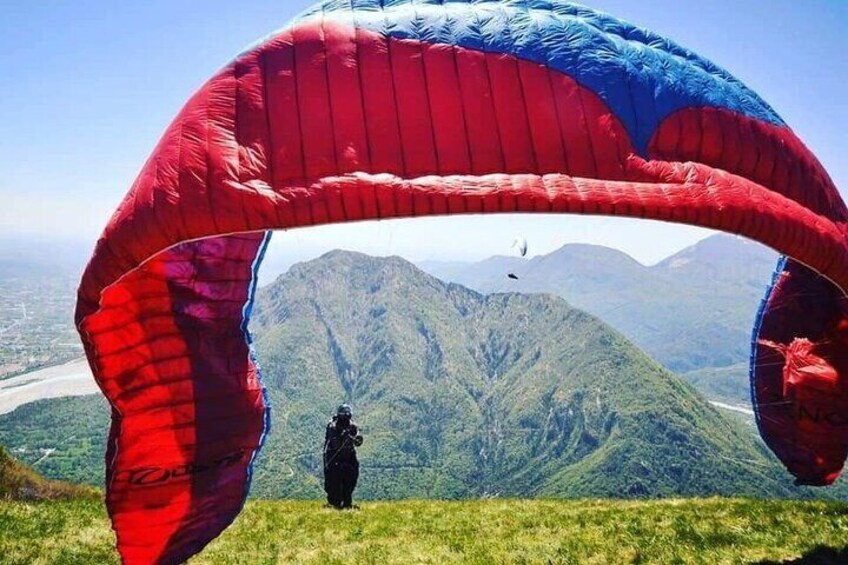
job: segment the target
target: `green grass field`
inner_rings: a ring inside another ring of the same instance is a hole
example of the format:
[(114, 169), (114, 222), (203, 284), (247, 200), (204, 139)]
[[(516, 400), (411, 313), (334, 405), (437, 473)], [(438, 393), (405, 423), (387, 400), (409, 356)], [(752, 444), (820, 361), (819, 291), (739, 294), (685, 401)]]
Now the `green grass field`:
[[(613, 501), (546, 501), (494, 500), (455, 502), (413, 501), (366, 503), (358, 510), (343, 512), (326, 509), (316, 502), (288, 501), (250, 501), (236, 523), (190, 564), (351, 563), (711, 563), (791, 562), (805, 556), (805, 563), (848, 563), (848, 505), (839, 503), (709, 499), (631, 502)], [(0, 502), (0, 561), (4, 564), (117, 563), (112, 534), (101, 503), (88, 500), (30, 503)]]

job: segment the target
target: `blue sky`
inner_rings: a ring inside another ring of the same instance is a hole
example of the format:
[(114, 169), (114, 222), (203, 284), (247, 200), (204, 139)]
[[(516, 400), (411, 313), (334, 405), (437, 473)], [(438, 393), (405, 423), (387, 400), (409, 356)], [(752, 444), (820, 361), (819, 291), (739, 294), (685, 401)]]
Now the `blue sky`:
[[(93, 242), (171, 119), (190, 95), (206, 79), (246, 45), (280, 27), (311, 3), (307, 0), (239, 1), (154, 0), (142, 2), (0, 0), (0, 179), (0, 237), (22, 235)], [(714, 0), (707, 2), (668, 0), (596, 0), (585, 3), (670, 37), (730, 70), (766, 99), (822, 160), (844, 195), (848, 195), (848, 57), (848, 0)], [(522, 217), (394, 222), (297, 231), (277, 236), (278, 253), (303, 256), (333, 247), (344, 239), (346, 246), (372, 252), (411, 255), (417, 259), (482, 257), (508, 249), (515, 233), (525, 234), (536, 252), (547, 251), (571, 241), (602, 243), (622, 249), (650, 263), (708, 234), (701, 229), (605, 218)]]

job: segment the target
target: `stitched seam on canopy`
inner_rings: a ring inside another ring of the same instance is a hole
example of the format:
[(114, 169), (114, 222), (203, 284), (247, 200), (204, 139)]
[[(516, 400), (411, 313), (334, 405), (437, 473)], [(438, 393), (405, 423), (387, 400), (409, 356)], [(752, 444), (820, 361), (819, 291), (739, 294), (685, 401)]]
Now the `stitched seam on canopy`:
[[(408, 163), (407, 148), (408, 140), (404, 140), (404, 129), (401, 123), (399, 100), (397, 90), (397, 78), (395, 75), (395, 60), (392, 47), (394, 40), (390, 37), (383, 37), (387, 48), (387, 54), (389, 65), (389, 72), (391, 80), (391, 87), (394, 103), (395, 115), (397, 130), (399, 134), (402, 175), (404, 177), (408, 176)], [(381, 10), (383, 6), (383, 0), (380, 0)], [(386, 18), (386, 23), (388, 26), (388, 21)], [(395, 210), (399, 210), (396, 205)]]
[[(274, 160), (276, 155), (273, 138), (271, 121), (267, 74), (267, 56), (265, 50), (259, 52), (258, 60), (260, 71), (260, 78), (262, 86), (263, 106), (266, 129), (266, 161), (267, 173), (269, 181), (268, 185), (275, 194), (278, 187), (274, 186), (276, 177)], [(284, 226), (283, 219), (280, 214), (280, 206), (274, 205), (273, 207), (277, 225)]]
[[(434, 120), (433, 105), (430, 89), (430, 82), (428, 79), (427, 67), (424, 55), (424, 41), (417, 41), (416, 43), (419, 51), (421, 64), (420, 64), (422, 76), (424, 83), (424, 90), (427, 102), (427, 110), (429, 117), (430, 132), (433, 145), (433, 152), (436, 163), (436, 170), (440, 176), (446, 172), (442, 166), (438, 148), (440, 145), (438, 142), (436, 134), (436, 125)], [(413, 5), (413, 11), (416, 21), (418, 21), (418, 16), (415, 3)]]
[[(489, 91), (488, 101), (490, 105), (491, 115), (494, 116), (495, 130), (497, 137), (497, 145), (500, 150), (500, 155), (501, 159), (500, 168), (505, 171), (507, 162), (506, 156), (506, 152), (503, 141), (503, 135), (500, 122), (495, 105), (495, 96), (488, 55), (487, 51), (481, 50), (482, 58), (485, 68), (485, 72), (488, 85), (488, 93)], [(478, 13), (475, 10), (474, 15), (477, 25), (482, 35), (483, 24)]]
[(471, 138), (466, 109), (463, 82), (459, 72), (459, 67), (457, 59), (457, 46), (451, 46), (451, 57), (453, 64), (453, 68), (459, 93), (459, 103), (465, 135), (465, 143), (470, 170), (476, 170), (474, 164), (474, 154), (471, 143)]
[[(325, 79), (327, 101), (332, 139), (334, 167), (334, 170), (339, 171), (340, 167), (338, 149), (339, 135), (337, 131), (332, 96), (331, 75), (329, 66), (329, 53), (327, 47), (327, 38), (325, 26), (326, 14), (322, 14), (320, 22), (321, 39), (321, 43), (323, 55), (323, 68)], [(337, 185), (336, 188), (342, 212), (342, 217), (346, 220), (351, 218), (348, 212), (342, 187)], [(330, 202), (326, 193), (322, 195), (328, 218), (332, 216), (328, 202)], [(315, 204), (313, 198), (309, 205), (311, 210)]]

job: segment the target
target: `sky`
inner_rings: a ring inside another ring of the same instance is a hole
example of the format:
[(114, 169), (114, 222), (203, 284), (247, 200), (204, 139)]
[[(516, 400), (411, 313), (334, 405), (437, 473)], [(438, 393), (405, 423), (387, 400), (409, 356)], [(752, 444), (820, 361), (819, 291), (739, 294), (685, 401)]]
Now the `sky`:
[[(168, 124), (195, 89), (243, 48), (281, 26), (312, 3), (308, 0), (150, 0), (142, 2), (31, 0), (0, 0), (0, 219), (0, 238), (71, 242), (92, 245)], [(585, 3), (669, 37), (721, 65), (763, 96), (819, 157), (844, 195), (848, 197), (848, 57), (848, 0), (712, 0), (708, 2), (669, 0), (590, 0)], [(507, 254), (516, 235), (527, 238), (531, 254), (549, 252), (569, 242), (597, 243), (620, 249), (650, 265), (711, 233), (697, 228), (625, 219), (568, 216), (505, 216), (419, 219), (293, 230), (275, 235), (269, 257), (278, 264), (304, 259), (338, 246), (378, 254), (399, 254), (415, 260), (481, 259), (494, 254)]]

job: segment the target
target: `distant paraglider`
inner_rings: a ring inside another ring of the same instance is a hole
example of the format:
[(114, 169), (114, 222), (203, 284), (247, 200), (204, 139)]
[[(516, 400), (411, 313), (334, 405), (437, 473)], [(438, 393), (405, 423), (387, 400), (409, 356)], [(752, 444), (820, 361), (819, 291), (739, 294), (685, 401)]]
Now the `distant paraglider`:
[[(515, 238), (511, 247), (516, 252), (523, 258), (526, 257), (528, 248), (527, 242), (525, 238), (520, 236)], [(511, 272), (507, 274), (507, 278), (514, 280), (519, 280), (519, 277), (514, 273)]]
[[(326, 1), (237, 57), (199, 89), (169, 127), (101, 236), (80, 284), (76, 321), (95, 379), (113, 407), (107, 454), (106, 501), (123, 561), (128, 564), (181, 564), (232, 523), (248, 494), (254, 462), (269, 429), (269, 413), (248, 330), (258, 271), (270, 231), (340, 222), (448, 214), (559, 213), (618, 215), (691, 224), (745, 235), (785, 254), (757, 320), (751, 370), (756, 416), (764, 439), (802, 484), (830, 484), (839, 475), (848, 452), (848, 340), (844, 329), (848, 323), (848, 210), (823, 167), (782, 120), (759, 96), (725, 71), (665, 38), (570, 2), (368, 0)], [(788, 345), (806, 338), (811, 345), (788, 363), (777, 344)], [(834, 370), (793, 375), (808, 360), (818, 359)]]
[(516, 237), (511, 247), (516, 250), (521, 257), (526, 257), (528, 249), (527, 240), (522, 237)]

